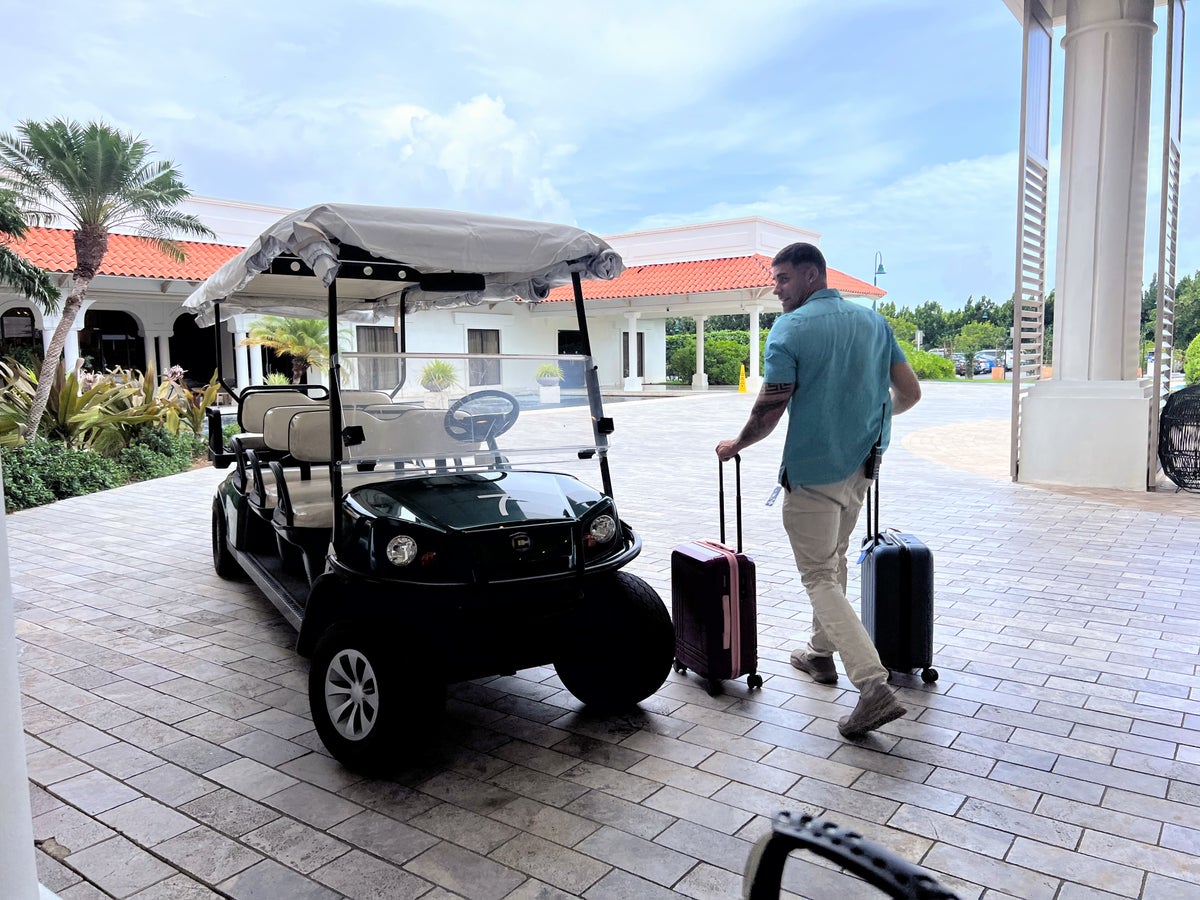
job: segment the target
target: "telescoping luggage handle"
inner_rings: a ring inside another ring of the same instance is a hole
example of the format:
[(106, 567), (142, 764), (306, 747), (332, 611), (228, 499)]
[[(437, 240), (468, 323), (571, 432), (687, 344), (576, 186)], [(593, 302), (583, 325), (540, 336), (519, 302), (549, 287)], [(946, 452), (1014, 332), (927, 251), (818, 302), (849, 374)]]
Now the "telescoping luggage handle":
[[(740, 454), (735, 454), (733, 458), (735, 465), (735, 515), (737, 539), (737, 552), (741, 553), (743, 549), (742, 526), (742, 500), (740, 470)], [(724, 544), (726, 540), (726, 524), (724, 478), (724, 461), (718, 457), (719, 493), (720, 542)]]

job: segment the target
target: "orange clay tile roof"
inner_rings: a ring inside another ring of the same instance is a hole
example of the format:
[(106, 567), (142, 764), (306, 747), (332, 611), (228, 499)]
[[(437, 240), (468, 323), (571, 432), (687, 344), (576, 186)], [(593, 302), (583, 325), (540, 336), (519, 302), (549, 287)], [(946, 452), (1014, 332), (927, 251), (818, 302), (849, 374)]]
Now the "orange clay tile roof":
[[(141, 236), (110, 234), (107, 252), (98, 275), (141, 277), (159, 279), (204, 280), (225, 262), (241, 251), (241, 247), (186, 241), (179, 242), (186, 254), (185, 262), (176, 262), (158, 250), (150, 240)], [(52, 228), (34, 227), (28, 229), (25, 238), (11, 241), (10, 248), (41, 268), (56, 273), (71, 273), (76, 265), (72, 230)]]
[[(772, 288), (771, 259), (759, 253), (749, 256), (631, 266), (616, 279), (609, 281), (583, 281), (585, 299), (619, 299), (728, 291), (752, 288)], [(885, 295), (886, 291), (828, 267), (827, 272), (829, 287), (851, 296), (879, 298)], [(546, 300), (550, 302), (569, 300), (573, 296), (571, 287), (567, 285), (553, 289)]]
[[(586, 299), (619, 299), (728, 291), (752, 288), (772, 288), (771, 260), (763, 254), (749, 256), (633, 266), (613, 281), (584, 281), (583, 286)], [(243, 248), (235, 246), (187, 241), (180, 242), (188, 257), (183, 263), (176, 262), (156, 249), (151, 241), (141, 236), (110, 234), (108, 251), (98, 274), (102, 275), (202, 281)], [(12, 249), (43, 269), (58, 273), (71, 273), (75, 263), (72, 230), (34, 227), (28, 229), (25, 239), (11, 241)], [(829, 267), (828, 286), (851, 296), (881, 298), (885, 291)], [(554, 289), (547, 298), (549, 302), (570, 300), (572, 296), (570, 284)]]

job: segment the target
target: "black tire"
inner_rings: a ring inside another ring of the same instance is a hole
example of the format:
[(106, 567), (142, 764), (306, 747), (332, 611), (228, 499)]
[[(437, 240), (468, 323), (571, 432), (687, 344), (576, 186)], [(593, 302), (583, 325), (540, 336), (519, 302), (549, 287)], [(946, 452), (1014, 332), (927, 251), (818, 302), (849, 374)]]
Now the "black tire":
[(312, 657), (309, 678), (309, 702), (312, 719), (323, 744), (345, 768), (366, 774), (380, 774), (399, 763), (414, 760), (437, 743), (445, 702), (445, 685), (439, 682), (404, 683), (396, 667), (397, 647), (389, 648), (366, 628), (342, 623), (330, 626), (319, 639)]
[(212, 516), (212, 550), (215, 573), (220, 577), (227, 580), (236, 580), (244, 577), (244, 572), (230, 552), (228, 544), (228, 526), (220, 498), (214, 498)]
[(759, 689), (763, 686), (763, 680), (761, 676), (757, 674), (750, 674), (747, 680), (747, 687), (752, 690)]
[(570, 625), (555, 665), (558, 676), (573, 695), (588, 706), (604, 712), (628, 709), (655, 693), (667, 678), (674, 662), (674, 632), (668, 611), (655, 590), (641, 578), (619, 571), (614, 576), (596, 580), (589, 588), (578, 613)]
[(930, 684), (936, 682), (939, 676), (939, 674), (936, 669), (930, 668), (924, 668), (921, 674), (923, 682)]

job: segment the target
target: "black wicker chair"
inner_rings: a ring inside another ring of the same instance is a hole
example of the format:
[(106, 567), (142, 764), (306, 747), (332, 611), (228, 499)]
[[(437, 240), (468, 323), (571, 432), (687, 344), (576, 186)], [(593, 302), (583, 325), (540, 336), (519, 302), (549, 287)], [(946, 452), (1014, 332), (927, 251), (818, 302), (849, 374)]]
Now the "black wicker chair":
[(1164, 474), (1181, 490), (1200, 491), (1200, 383), (1177, 391), (1169, 395), (1160, 419), (1158, 455)]

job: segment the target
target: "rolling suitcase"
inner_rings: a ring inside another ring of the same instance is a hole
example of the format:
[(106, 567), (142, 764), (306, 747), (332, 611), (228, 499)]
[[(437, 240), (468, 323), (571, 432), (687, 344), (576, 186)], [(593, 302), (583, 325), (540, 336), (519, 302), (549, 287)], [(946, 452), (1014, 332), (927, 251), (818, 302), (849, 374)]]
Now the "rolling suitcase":
[(748, 675), (747, 684), (752, 689), (761, 687), (763, 680), (757, 673), (757, 634), (755, 564), (742, 550), (742, 526), (740, 457), (735, 456), (737, 550), (725, 545), (725, 501), (723, 464), (718, 463), (720, 542), (699, 540), (679, 545), (672, 551), (672, 617), (676, 636), (675, 667), (677, 672), (684, 673), (690, 668), (709, 681), (709, 692), (715, 692), (719, 681)]
[(860, 559), (862, 621), (877, 649), (882, 663), (888, 670), (908, 672), (921, 668), (921, 677), (927, 684), (936, 681), (939, 673), (932, 666), (934, 571), (932, 553), (916, 536), (893, 529), (881, 531), (879, 524), (879, 485), (877, 477), (867, 499), (867, 534), (863, 541)]

